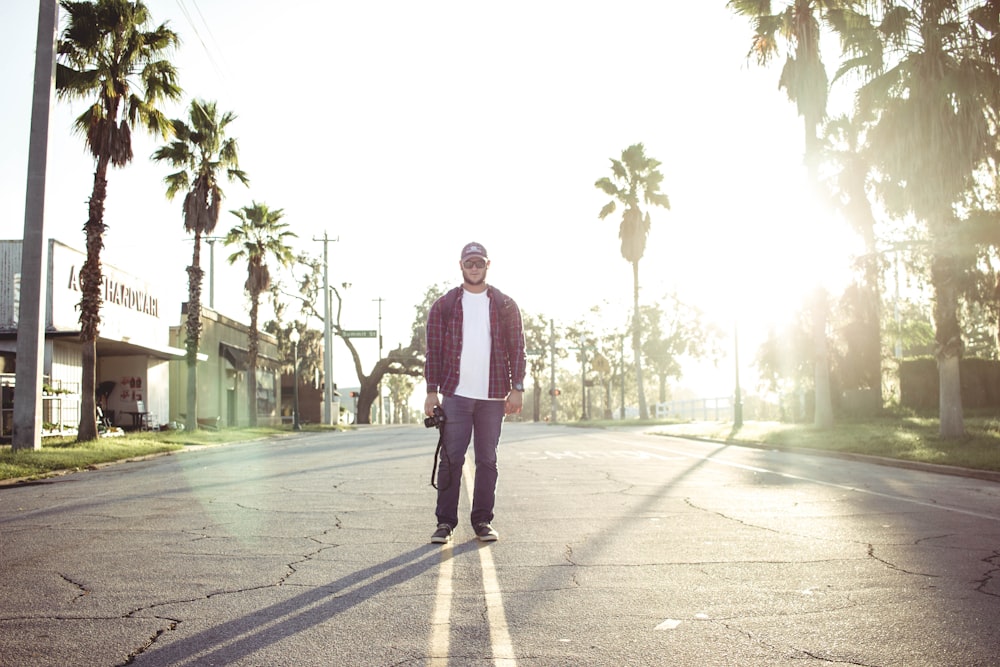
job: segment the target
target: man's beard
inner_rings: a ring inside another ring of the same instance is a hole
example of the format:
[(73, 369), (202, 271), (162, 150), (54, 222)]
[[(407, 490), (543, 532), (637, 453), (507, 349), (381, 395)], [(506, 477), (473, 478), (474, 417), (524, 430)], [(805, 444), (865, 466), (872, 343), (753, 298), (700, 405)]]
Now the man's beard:
[(467, 284), (473, 286), (477, 286), (485, 282), (486, 275), (484, 271), (482, 276), (477, 280), (473, 280), (467, 275), (463, 275), (464, 281)]

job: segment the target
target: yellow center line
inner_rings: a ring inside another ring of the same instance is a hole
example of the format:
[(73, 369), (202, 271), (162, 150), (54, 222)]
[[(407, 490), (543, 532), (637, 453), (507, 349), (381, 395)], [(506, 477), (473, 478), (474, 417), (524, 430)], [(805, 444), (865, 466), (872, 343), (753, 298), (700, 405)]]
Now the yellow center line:
[(449, 651), (451, 601), (453, 594), (453, 557), (451, 543), (442, 546), (434, 610), (432, 618), (432, 632), (430, 648), (430, 666), (447, 667)]
[[(509, 633), (508, 626), (501, 593), (490, 548), (480, 548), (479, 552), (483, 577), (483, 585), (490, 633), (493, 662), (498, 667), (516, 667), (517, 663)], [(467, 464), (464, 469), (464, 479), (467, 496), (472, 503), (474, 480), (473, 465)]]
[[(500, 588), (491, 550), (485, 546), (478, 549), (483, 577), (483, 585), (493, 662), (496, 667), (516, 667), (517, 663), (509, 631)], [(449, 663), (451, 602), (454, 595), (453, 579), (454, 567), (452, 543), (442, 545), (434, 607), (431, 620), (430, 665), (437, 667), (446, 667)], [(470, 504), (472, 500), (474, 481), (473, 464), (469, 463), (463, 468), (463, 478)]]

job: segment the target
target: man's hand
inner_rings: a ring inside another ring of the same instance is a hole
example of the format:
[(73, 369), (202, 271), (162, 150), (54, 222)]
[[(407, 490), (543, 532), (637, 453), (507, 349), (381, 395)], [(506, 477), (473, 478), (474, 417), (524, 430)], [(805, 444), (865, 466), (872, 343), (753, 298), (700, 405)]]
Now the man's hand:
[(505, 405), (505, 414), (507, 415), (520, 413), (522, 409), (523, 397), (523, 392), (512, 390), (507, 397)]
[(433, 415), (434, 408), (440, 405), (439, 395), (435, 392), (427, 394), (425, 401), (424, 409), (425, 415), (429, 417)]

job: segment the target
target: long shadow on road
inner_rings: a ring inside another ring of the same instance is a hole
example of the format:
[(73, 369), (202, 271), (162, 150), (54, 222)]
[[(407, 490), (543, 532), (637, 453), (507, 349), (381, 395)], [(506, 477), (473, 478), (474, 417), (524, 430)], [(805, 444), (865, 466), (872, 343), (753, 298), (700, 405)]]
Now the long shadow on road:
[[(471, 541), (456, 545), (450, 550), (441, 550), (439, 545), (426, 544), (386, 561), (355, 572), (325, 585), (313, 587), (289, 599), (172, 642), (169, 633), (160, 636), (150, 647), (135, 657), (135, 664), (181, 665), (186, 664), (230, 664), (314, 626), (324, 622), (377, 595), (440, 565), (444, 559), (453, 558), (477, 548), (477, 543)], [(153, 612), (157, 607), (145, 608), (141, 613)]]

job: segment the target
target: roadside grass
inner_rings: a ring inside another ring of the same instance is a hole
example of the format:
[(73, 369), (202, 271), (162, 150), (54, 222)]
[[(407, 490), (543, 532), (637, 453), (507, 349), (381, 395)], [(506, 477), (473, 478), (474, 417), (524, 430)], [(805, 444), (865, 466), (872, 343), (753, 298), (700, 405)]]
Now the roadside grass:
[[(704, 439), (735, 444), (769, 445), (778, 448), (797, 448), (869, 455), (902, 460), (1000, 472), (1000, 419), (994, 416), (965, 416), (966, 437), (956, 440), (944, 440), (938, 436), (939, 422), (937, 418), (908, 415), (893, 415), (861, 421), (839, 421), (830, 429), (818, 429), (809, 424), (747, 421), (737, 430), (731, 422), (647, 422), (657, 434)], [(622, 426), (622, 422), (589, 422), (589, 425)], [(634, 421), (624, 425), (641, 425)]]
[[(1000, 471), (1000, 417), (972, 415), (965, 417), (966, 437), (958, 440), (943, 440), (938, 437), (938, 418), (909, 415), (889, 415), (864, 421), (838, 421), (831, 429), (821, 430), (807, 424), (747, 421), (736, 431), (729, 422), (685, 422), (666, 420), (597, 420), (573, 423), (569, 425), (611, 428), (623, 427), (646, 427), (658, 434), (779, 448), (796, 448), (860, 454), (990, 471)], [(0, 445), (0, 480), (41, 478), (68, 471), (84, 470), (106, 463), (180, 450), (192, 446), (219, 445), (293, 433), (289, 426), (210, 430), (145, 432), (81, 443), (67, 437), (44, 438), (42, 449), (13, 452), (9, 445)], [(303, 431), (339, 430), (343, 428), (304, 424)]]
[[(10, 445), (0, 445), (0, 480), (23, 479), (33, 480), (64, 472), (90, 469), (105, 463), (134, 459), (156, 454), (182, 450), (186, 447), (224, 444), (245, 441), (291, 433), (291, 428), (258, 427), (250, 428), (185, 431), (135, 432), (118, 437), (103, 437), (93, 441), (77, 443), (73, 437), (48, 437), (43, 439), (41, 449), (13, 451)], [(336, 428), (313, 425), (302, 428), (307, 431), (332, 430)]]

